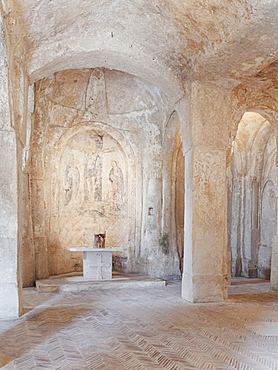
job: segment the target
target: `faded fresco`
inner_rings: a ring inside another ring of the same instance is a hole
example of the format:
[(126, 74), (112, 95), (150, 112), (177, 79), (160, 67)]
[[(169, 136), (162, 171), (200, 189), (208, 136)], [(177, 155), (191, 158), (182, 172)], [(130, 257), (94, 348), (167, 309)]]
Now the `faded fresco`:
[[(68, 247), (94, 247), (96, 234), (106, 234), (105, 246), (121, 248), (122, 252), (113, 252), (113, 266), (115, 270), (126, 272), (140, 272), (156, 276), (180, 276), (180, 260), (174, 241), (176, 237), (175, 229), (170, 236), (168, 226), (162, 229), (162, 224), (169, 225), (174, 211), (174, 206), (163, 214), (162, 199), (171, 186), (169, 181), (162, 187), (162, 141), (164, 124), (169, 117), (167, 101), (158, 89), (149, 87), (131, 75), (102, 68), (61, 71), (48, 78), (40, 80), (36, 85), (36, 108), (34, 114), (34, 127), (31, 146), (32, 164), (31, 186), (32, 192), (32, 218), (37, 252), (36, 257), (39, 272), (44, 271), (43, 277), (74, 271), (82, 271), (82, 253), (69, 251)], [(172, 152), (167, 150), (163, 161), (170, 167), (166, 177), (170, 178), (171, 170)], [(168, 129), (175, 138), (178, 127), (169, 125)], [(166, 254), (160, 241), (168, 237)], [(152, 216), (148, 216), (148, 208), (153, 208)]]
[(116, 141), (107, 136), (100, 135), (94, 132), (86, 132), (75, 137), (69, 142), (62, 156), (59, 175), (58, 187), (61, 213), (73, 213), (77, 212), (81, 215), (90, 215), (94, 217), (105, 217), (109, 216), (118, 217), (124, 217), (126, 212), (126, 200), (127, 184), (125, 188), (127, 174), (126, 167), (126, 160), (124, 155)]

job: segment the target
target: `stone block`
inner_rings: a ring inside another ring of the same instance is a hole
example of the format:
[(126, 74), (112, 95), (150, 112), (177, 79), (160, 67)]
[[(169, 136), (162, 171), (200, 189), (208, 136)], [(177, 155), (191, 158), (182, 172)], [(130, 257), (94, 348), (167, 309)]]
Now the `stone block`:
[(7, 283), (3, 284), (1, 281), (0, 288), (0, 318), (5, 318), (5, 319), (18, 317), (20, 313), (19, 294), (18, 285), (15, 283)]
[(271, 262), (272, 248), (267, 246), (259, 246), (258, 255), (257, 275), (258, 278), (269, 279), (270, 279), (270, 272)]
[[(192, 116), (191, 118), (193, 122), (192, 129), (192, 133), (194, 136), (194, 141), (195, 145), (205, 145), (212, 148), (226, 150), (228, 143), (228, 123), (230, 120), (232, 115), (231, 108), (231, 96), (227, 90), (215, 85), (207, 83), (198, 82), (192, 82), (192, 91), (191, 102)], [(213, 131), (212, 128), (212, 122), (213, 124)]]
[(271, 285), (271, 289), (278, 291), (278, 234), (275, 234), (273, 240), (272, 250), (271, 267), (271, 275), (270, 279)]
[(192, 303), (199, 303), (220, 302), (227, 298), (227, 280), (225, 280), (223, 276), (201, 275), (197, 275), (193, 276), (188, 274), (183, 274), (182, 289), (182, 297), (186, 300)]
[(0, 263), (0, 281), (2, 284), (5, 283), (16, 282), (17, 280), (17, 238), (8, 238), (0, 237), (1, 254)]
[(46, 238), (44, 237), (36, 237), (34, 238), (35, 258), (35, 264), (36, 264), (35, 268), (36, 278), (39, 279), (48, 278), (49, 276), (48, 259)]
[[(0, 130), (8, 130), (10, 127), (10, 118), (9, 97), (9, 93), (8, 72), (8, 68), (6, 56), (6, 51), (3, 34), (2, 32), (4, 28), (0, 19)], [(2, 162), (2, 155), (1, 160)]]
[(101, 252), (84, 252), (83, 265), (84, 277), (87, 278), (99, 280), (104, 279), (112, 279), (112, 252), (103, 252), (99, 251)]
[(17, 173), (16, 164), (17, 166), (16, 157), (16, 138), (14, 132), (0, 131), (0, 155), (1, 159), (0, 164), (0, 171), (1, 175), (0, 180), (0, 237), (14, 238), (17, 234)]

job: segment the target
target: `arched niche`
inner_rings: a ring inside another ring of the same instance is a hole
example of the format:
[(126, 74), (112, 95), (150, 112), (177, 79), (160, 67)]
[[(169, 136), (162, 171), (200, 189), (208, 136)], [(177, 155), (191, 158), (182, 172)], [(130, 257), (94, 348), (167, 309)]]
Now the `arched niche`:
[[(175, 249), (167, 255), (164, 251), (172, 213), (162, 220), (162, 206), (166, 210), (169, 197), (172, 187), (172, 155), (174, 150), (177, 130), (173, 129), (166, 145), (162, 161), (162, 153), (165, 136), (163, 131), (171, 115), (169, 103), (165, 95), (156, 87), (147, 86), (135, 77), (119, 71), (98, 68), (82, 70), (69, 70), (58, 72), (36, 83), (35, 90), (36, 99), (31, 147), (32, 163), (31, 177), (33, 222), (38, 248), (39, 272), (41, 267), (47, 265), (45, 255), (48, 255), (51, 275), (69, 271), (69, 267), (81, 270), (80, 261), (66, 250), (68, 246), (92, 243), (93, 227), (98, 232), (107, 231), (107, 244), (123, 247), (122, 259), (116, 259), (116, 267), (127, 272), (138, 272), (156, 276), (170, 276), (179, 274), (178, 261)], [(111, 148), (117, 148), (115, 161), (123, 173), (123, 202), (120, 208), (117, 201), (114, 209), (108, 201), (113, 192), (110, 173), (113, 159), (110, 153)], [(105, 171), (101, 183), (97, 181), (97, 172)], [(162, 193), (166, 183), (169, 188), (162, 203)], [(112, 227), (123, 233), (113, 238)], [(167, 177), (161, 176), (165, 162)], [(100, 190), (105, 183), (106, 187), (100, 197)], [(155, 210), (152, 215), (148, 214), (151, 207)], [(120, 218), (121, 211), (127, 218)], [(102, 153), (102, 160), (100, 160), (98, 151)]]
[(184, 247), (184, 222), (185, 200), (185, 159), (183, 154), (183, 150), (181, 140), (179, 135), (177, 150), (175, 158), (175, 170), (176, 174), (175, 189), (175, 210), (176, 232), (176, 244), (177, 252), (179, 257), (180, 265), (179, 265), (181, 276), (183, 271)]
[(106, 232), (106, 245), (124, 248), (124, 253), (115, 254), (114, 267), (122, 271), (129, 271), (131, 262), (135, 257), (135, 245), (136, 191), (136, 174), (133, 154), (129, 146), (118, 131), (109, 129), (109, 135), (105, 129), (105, 124), (88, 122), (71, 127), (57, 142), (52, 156), (59, 160), (51, 161), (48, 169), (51, 174), (51, 183), (46, 184), (49, 188), (46, 192), (49, 197), (49, 228), (45, 230), (48, 238), (48, 249), (50, 274), (54, 275), (72, 271), (80, 271), (82, 267), (82, 256), (74, 252), (70, 252), (66, 249), (71, 246), (83, 246), (92, 247), (94, 242), (94, 234)]
[[(246, 112), (243, 116), (238, 126), (238, 131), (232, 146), (232, 157), (230, 167), (227, 172), (228, 186), (228, 214), (229, 236), (229, 246), (232, 256), (232, 275), (236, 276), (259, 277), (269, 278), (270, 264), (269, 260), (271, 253), (269, 249), (270, 239), (275, 233), (274, 222), (274, 214), (277, 211), (273, 208), (270, 212), (269, 203), (275, 194), (276, 172), (275, 158), (276, 144), (275, 131), (273, 125), (261, 115), (255, 112)], [(267, 259), (267, 270), (264, 268)]]
[(164, 154), (164, 206), (163, 224), (164, 226), (164, 234), (169, 236), (169, 256), (172, 256), (174, 262), (172, 276), (181, 278), (183, 269), (184, 245), (184, 223), (185, 201), (185, 158), (183, 152), (183, 146), (180, 121), (178, 114), (174, 111), (167, 124), (165, 129)]

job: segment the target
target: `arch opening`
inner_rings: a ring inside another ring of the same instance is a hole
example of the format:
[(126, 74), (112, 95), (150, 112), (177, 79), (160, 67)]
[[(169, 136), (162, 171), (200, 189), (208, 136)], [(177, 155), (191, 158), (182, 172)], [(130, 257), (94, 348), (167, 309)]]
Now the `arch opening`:
[[(156, 87), (149, 86), (134, 76), (118, 71), (97, 68), (60, 71), (35, 83), (35, 110), (30, 152), (31, 165), (31, 201), (34, 247), (35, 278), (39, 279), (54, 275), (82, 271), (82, 257), (74, 252), (67, 251), (68, 247), (92, 247), (94, 235), (106, 232), (106, 245), (123, 248), (122, 252), (116, 252), (113, 259), (114, 270), (126, 273), (143, 273), (150, 276), (181, 278), (183, 235), (175, 235), (173, 240), (169, 230), (171, 219), (167, 213), (170, 209), (182, 229), (182, 210), (175, 210), (180, 204), (172, 198), (170, 208), (164, 207), (172, 187), (172, 168), (174, 162), (178, 173), (182, 168), (181, 139), (178, 133), (179, 121), (175, 119), (174, 127), (171, 132), (171, 139), (165, 142), (165, 128), (172, 112), (171, 105), (166, 96)], [(184, 183), (175, 186), (175, 197), (181, 197)], [(180, 247), (176, 248), (176, 239), (179, 239)], [(168, 148), (175, 154), (169, 157)], [(31, 278), (26, 275), (26, 281), (30, 282)], [(168, 193), (163, 192), (169, 184)]]
[(276, 203), (277, 195), (276, 139), (275, 130), (268, 120), (258, 113), (254, 112), (245, 112), (238, 126), (238, 130), (232, 147), (231, 162), (227, 172), (228, 196), (228, 235), (229, 249), (231, 253), (231, 276), (256, 277), (266, 279), (270, 278), (271, 259), (273, 238), (276, 232), (277, 222), (277, 207)]

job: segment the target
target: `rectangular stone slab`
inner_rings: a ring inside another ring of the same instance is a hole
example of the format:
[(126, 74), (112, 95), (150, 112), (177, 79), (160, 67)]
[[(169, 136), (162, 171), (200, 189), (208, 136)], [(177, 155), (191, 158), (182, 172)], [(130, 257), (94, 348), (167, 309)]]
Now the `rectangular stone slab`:
[(114, 247), (98, 248), (75, 247), (71, 247), (67, 250), (72, 251), (83, 252), (83, 275), (85, 278), (97, 280), (103, 280), (112, 279), (112, 251), (122, 251), (122, 249)]
[(123, 249), (122, 248), (114, 247), (99, 248), (81, 247), (68, 247), (70, 248), (66, 248), (70, 251), (86, 252), (90, 251), (95, 252), (95, 251), (97, 252), (101, 251), (102, 252), (110, 252), (119, 251), (123, 251)]

